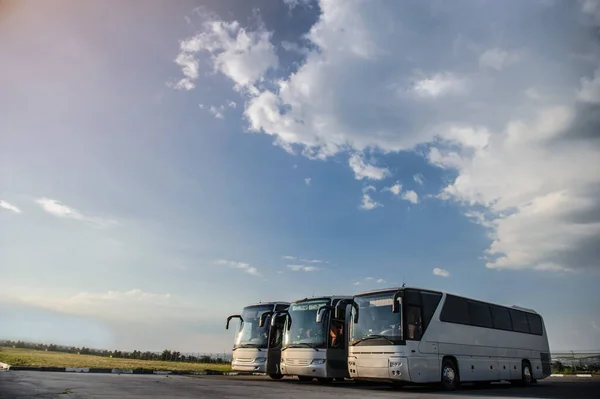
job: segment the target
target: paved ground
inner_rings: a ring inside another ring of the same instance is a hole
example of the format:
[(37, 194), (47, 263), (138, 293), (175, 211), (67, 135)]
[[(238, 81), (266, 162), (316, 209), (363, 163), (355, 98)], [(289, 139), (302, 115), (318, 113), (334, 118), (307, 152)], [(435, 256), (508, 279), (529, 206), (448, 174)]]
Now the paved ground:
[(347, 398), (400, 398), (425, 399), (449, 397), (480, 398), (559, 398), (596, 399), (600, 397), (600, 379), (551, 378), (528, 388), (514, 387), (508, 384), (494, 384), (485, 388), (478, 388), (467, 386), (457, 393), (444, 393), (427, 387), (393, 388), (381, 385), (365, 386), (356, 386), (351, 381), (324, 386), (315, 383), (302, 383), (293, 378), (288, 378), (278, 381), (256, 376), (243, 377), (237, 376), (201, 376), (197, 377), (181, 376), (86, 374), (43, 372), (0, 372), (0, 398), (44, 398), (59, 398), (63, 399), (86, 398), (199, 398), (205, 399), (244, 398), (275, 398), (280, 399), (295, 398), (310, 399), (344, 395)]

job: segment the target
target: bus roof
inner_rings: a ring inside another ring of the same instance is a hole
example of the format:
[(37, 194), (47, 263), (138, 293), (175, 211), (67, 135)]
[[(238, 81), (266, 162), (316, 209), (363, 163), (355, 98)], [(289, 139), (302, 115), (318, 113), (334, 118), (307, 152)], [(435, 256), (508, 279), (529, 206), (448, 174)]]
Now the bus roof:
[(330, 296), (325, 296), (311, 297), (307, 297), (300, 299), (299, 299), (292, 301), (292, 303), (296, 303), (300, 302), (316, 300), (331, 299), (331, 300), (340, 299), (351, 299), (354, 297), (350, 295), (349, 296), (341, 295), (332, 295)]
[(370, 295), (380, 293), (403, 290), (404, 289), (412, 289), (433, 292), (452, 295), (475, 301), (484, 302), (490, 304), (504, 307), (536, 314), (539, 314), (535, 310), (528, 308), (521, 307), (516, 305), (507, 305), (467, 296), (457, 294), (450, 292), (419, 287), (411, 286), (405, 286), (403, 287), (392, 287), (380, 289), (375, 290), (367, 291), (354, 295), (354, 297), (366, 295)]
[(273, 306), (278, 304), (285, 305), (290, 305), (290, 303), (286, 301), (272, 301), (270, 302), (263, 302), (255, 303), (244, 306), (244, 308), (248, 307), (261, 306)]

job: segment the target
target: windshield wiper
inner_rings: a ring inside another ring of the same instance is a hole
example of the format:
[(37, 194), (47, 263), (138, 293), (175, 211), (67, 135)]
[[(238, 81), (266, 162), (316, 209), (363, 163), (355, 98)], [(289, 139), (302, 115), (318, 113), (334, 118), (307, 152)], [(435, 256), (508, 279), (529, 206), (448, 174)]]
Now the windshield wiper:
[(314, 345), (307, 343), (294, 343), (296, 344), (291, 344), (286, 346), (284, 349), (291, 348), (305, 347), (309, 347), (315, 350), (316, 351), (320, 351)]
[(262, 351), (261, 346), (257, 344), (245, 343), (244, 344), (240, 344), (237, 348), (248, 348), (253, 347), (251, 348), (256, 348), (260, 351)]
[(396, 342), (395, 342), (386, 336), (385, 335), (375, 334), (370, 334), (355, 341), (350, 344), (354, 346), (359, 343), (367, 340), (374, 339), (384, 339), (391, 343), (392, 344), (396, 344)]

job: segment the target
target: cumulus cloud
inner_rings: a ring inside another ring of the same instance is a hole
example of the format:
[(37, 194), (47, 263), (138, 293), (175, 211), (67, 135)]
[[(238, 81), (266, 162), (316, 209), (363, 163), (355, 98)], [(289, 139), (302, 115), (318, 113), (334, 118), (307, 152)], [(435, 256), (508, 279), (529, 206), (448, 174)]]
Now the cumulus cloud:
[(355, 281), (351, 284), (358, 286), (363, 284), (368, 283), (384, 284), (387, 282), (386, 280), (382, 278), (371, 277), (367, 277), (361, 280)]
[(232, 22), (209, 20), (203, 24), (204, 31), (192, 37), (180, 42), (180, 53), (177, 58), (177, 63), (182, 66), (182, 71), (185, 77), (178, 85), (186, 89), (194, 87), (194, 82), (198, 77), (198, 63), (197, 54), (204, 51), (210, 55), (214, 72), (220, 72), (235, 82), (237, 88), (249, 88), (258, 81), (262, 79), (267, 71), (278, 66), (278, 59), (275, 52), (275, 47), (270, 43), (271, 33), (263, 29), (249, 32), (236, 21)]
[(424, 184), (424, 178), (422, 174), (417, 174), (413, 176), (413, 179), (417, 184), (422, 185)]
[[(485, 254), (487, 268), (555, 270), (598, 268), (597, 249), (600, 245), (600, 146), (597, 133), (600, 129), (599, 81), (600, 47), (593, 33), (598, 26), (596, 2), (568, 2), (559, 7), (549, 7), (536, 2), (521, 2), (513, 12), (507, 14), (499, 2), (457, 3), (451, 7), (426, 3), (336, 1), (320, 0), (321, 16), (305, 36), (306, 55), (298, 69), (263, 87), (254, 86), (213, 58), (213, 68), (231, 79), (235, 87), (245, 82), (248, 87), (244, 113), (250, 131), (272, 136), (275, 143), (290, 153), (298, 150), (309, 159), (327, 159), (342, 153), (350, 154), (348, 163), (358, 180), (383, 180), (390, 171), (366, 162), (362, 155), (423, 149), (430, 164), (448, 170), (449, 180), (437, 198), (456, 201), (468, 210), (485, 208), (483, 232), (493, 238)], [(360, 208), (373, 209), (378, 206), (366, 191)], [(549, 17), (522, 22), (523, 16), (542, 12)], [(544, 99), (531, 100), (538, 93), (528, 89), (544, 87)], [(214, 25), (234, 38), (225, 22)], [(220, 38), (211, 25), (208, 35)], [(418, 196), (406, 193), (408, 200), (418, 200)], [(501, 31), (511, 31), (510, 35), (497, 36)], [(463, 32), (481, 32), (468, 37)], [(440, 26), (429, 31), (423, 26)], [(250, 71), (257, 70), (248, 62)]]
[(450, 276), (450, 272), (444, 269), (440, 268), (434, 268), (433, 270), (433, 274), (437, 276), (444, 277), (448, 277)]
[(287, 265), (287, 267), (293, 271), (301, 271), (308, 272), (317, 271), (320, 269), (314, 266), (298, 265)]
[(381, 180), (385, 178), (390, 175), (389, 169), (374, 166), (369, 164), (365, 162), (361, 155), (357, 154), (353, 154), (349, 159), (349, 164), (355, 175), (355, 179), (360, 180), (366, 179), (373, 180)]
[(222, 105), (219, 107), (211, 106), (209, 110), (210, 113), (217, 119), (223, 119), (224, 117), (224, 113), (223, 115), (224, 110), (224, 106)]
[(16, 213), (21, 213), (21, 210), (17, 207), (16, 206), (11, 204), (6, 201), (2, 200), (0, 200), (0, 208)]
[(394, 185), (387, 187), (385, 187), (381, 190), (384, 191), (388, 191), (392, 193), (393, 195), (398, 196), (399, 196), (402, 190), (402, 184), (401, 184), (397, 181)]
[(76, 220), (87, 223), (96, 227), (107, 227), (118, 223), (114, 220), (97, 217), (92, 217), (84, 215), (76, 209), (68, 206), (54, 199), (43, 197), (34, 201), (46, 212), (56, 217)]
[(215, 262), (215, 263), (219, 265), (224, 265), (235, 268), (240, 269), (247, 273), (252, 275), (259, 276), (259, 272), (257, 268), (247, 263), (243, 262), (232, 261), (230, 260), (220, 259)]
[(414, 204), (416, 204), (419, 202), (419, 198), (417, 193), (416, 192), (412, 190), (407, 190), (409, 191), (404, 192), (402, 196), (402, 198)]
[(311, 180), (313, 179), (309, 178), (305, 178), (304, 181), (307, 186), (309, 186), (311, 184)]
[(376, 189), (373, 185), (369, 185), (365, 187), (364, 187), (362, 191), (363, 191), (362, 201), (360, 206), (359, 207), (360, 209), (367, 210), (372, 210), (379, 207), (382, 207), (383, 205), (373, 200), (370, 194), (368, 193), (371, 191), (376, 191)]

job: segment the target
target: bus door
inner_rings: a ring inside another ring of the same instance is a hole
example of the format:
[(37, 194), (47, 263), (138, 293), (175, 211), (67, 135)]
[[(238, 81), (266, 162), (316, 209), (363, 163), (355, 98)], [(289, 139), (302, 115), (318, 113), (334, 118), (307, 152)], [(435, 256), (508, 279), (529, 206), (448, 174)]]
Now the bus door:
[(267, 357), (267, 374), (273, 378), (277, 377), (278, 378), (282, 377), (280, 368), (283, 334), (283, 330), (287, 312), (276, 312), (270, 315), (271, 319), (266, 322), (270, 324)]

